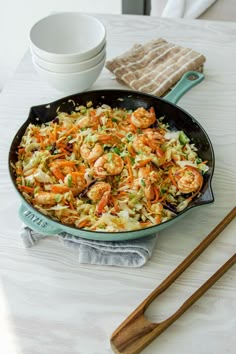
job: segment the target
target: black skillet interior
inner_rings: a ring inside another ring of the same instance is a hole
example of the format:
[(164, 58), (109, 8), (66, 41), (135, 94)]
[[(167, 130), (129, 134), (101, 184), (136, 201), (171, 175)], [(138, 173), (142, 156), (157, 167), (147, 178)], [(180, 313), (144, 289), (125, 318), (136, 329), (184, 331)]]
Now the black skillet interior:
[(146, 110), (153, 106), (158, 118), (164, 116), (164, 122), (169, 124), (170, 130), (183, 130), (190, 139), (191, 142), (195, 144), (198, 149), (198, 154), (204, 161), (208, 161), (209, 170), (204, 176), (204, 184), (200, 197), (193, 200), (187, 209), (209, 203), (213, 202), (214, 198), (211, 187), (211, 181), (214, 170), (214, 151), (209, 137), (199, 123), (189, 114), (176, 105), (164, 100), (148, 94), (127, 90), (100, 90), (98, 91), (90, 91), (72, 95), (44, 105), (35, 106), (30, 109), (29, 117), (19, 130), (13, 140), (10, 150), (9, 156), (9, 165), (11, 177), (14, 184), (16, 186), (14, 174), (10, 164), (10, 161), (16, 162), (17, 158), (16, 151), (27, 126), (31, 123), (36, 124), (44, 123), (54, 119), (58, 111), (71, 113), (70, 112), (75, 110), (75, 106), (82, 105), (86, 105), (87, 102), (92, 101), (94, 107), (106, 104), (112, 107), (131, 109), (134, 110), (139, 107), (144, 107)]

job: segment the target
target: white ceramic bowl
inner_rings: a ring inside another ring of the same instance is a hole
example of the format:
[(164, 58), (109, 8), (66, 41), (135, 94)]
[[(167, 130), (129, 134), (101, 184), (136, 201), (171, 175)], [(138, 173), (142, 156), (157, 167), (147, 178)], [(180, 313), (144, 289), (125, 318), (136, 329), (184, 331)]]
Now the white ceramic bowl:
[(60, 73), (50, 71), (45, 69), (41, 67), (33, 60), (34, 67), (43, 80), (44, 80), (51, 86), (60, 91), (68, 94), (72, 94), (82, 92), (86, 90), (93, 85), (98, 78), (105, 64), (106, 58), (105, 56), (97, 65), (87, 70), (70, 73)]
[(40, 20), (31, 28), (29, 36), (31, 49), (44, 60), (51, 61), (55, 63), (76, 63), (87, 60), (97, 55), (105, 45), (106, 39), (106, 31), (104, 25), (96, 18), (92, 16), (83, 14), (76, 12), (64, 12), (51, 15)]
[(101, 51), (98, 54), (91, 58), (87, 60), (76, 63), (56, 63), (49, 61), (45, 60), (37, 55), (33, 50), (31, 52), (33, 61), (37, 64), (42, 68), (47, 70), (56, 72), (61, 73), (66, 73), (82, 71), (87, 70), (98, 64), (106, 55), (106, 44), (105, 44)]

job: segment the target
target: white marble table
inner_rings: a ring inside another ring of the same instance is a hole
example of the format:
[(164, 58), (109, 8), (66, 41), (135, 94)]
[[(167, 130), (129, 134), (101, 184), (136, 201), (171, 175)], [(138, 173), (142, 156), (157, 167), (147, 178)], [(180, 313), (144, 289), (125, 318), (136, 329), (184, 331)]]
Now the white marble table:
[[(63, 96), (39, 79), (33, 68), (28, 52), (0, 96), (0, 169), (0, 218), (1, 222), (0, 239), (0, 354), (112, 354), (109, 341), (110, 335), (127, 316), (191, 251), (235, 205), (236, 197), (236, 98), (236, 23), (168, 20), (151, 17), (98, 15), (107, 27), (107, 41), (108, 59), (120, 54), (137, 42), (144, 42), (160, 37), (198, 50), (206, 55), (205, 80), (186, 94), (178, 104), (195, 116), (210, 136), (216, 154), (216, 166), (212, 185), (215, 197), (215, 203), (195, 210), (179, 222), (161, 232), (152, 258), (144, 267), (135, 269), (85, 265), (78, 264), (76, 253), (64, 247), (52, 236), (31, 249), (25, 249), (19, 236), (21, 222), (18, 217), (19, 200), (9, 178), (7, 167), (7, 156), (10, 143), (16, 131), (25, 120), (31, 106), (52, 101)], [(142, 352), (148, 354), (209, 354), (236, 353), (236, 270), (235, 265), (195, 304), (179, 319)], [(234, 220), (204, 253), (175, 283), (158, 301), (154, 301), (147, 311), (147, 317), (154, 321), (162, 320), (169, 315), (234, 253), (236, 248), (236, 226)], [(105, 68), (93, 88), (116, 88), (121, 87)]]

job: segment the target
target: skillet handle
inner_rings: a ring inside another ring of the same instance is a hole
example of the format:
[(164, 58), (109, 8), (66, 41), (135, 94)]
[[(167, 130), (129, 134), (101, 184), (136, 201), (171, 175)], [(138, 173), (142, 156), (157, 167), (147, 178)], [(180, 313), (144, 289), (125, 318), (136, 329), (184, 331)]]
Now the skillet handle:
[(214, 201), (214, 196), (210, 182), (208, 182), (209, 184), (205, 191), (194, 201), (192, 206), (199, 206), (211, 203), (215, 202)]
[(56, 235), (62, 231), (61, 229), (53, 225), (53, 222), (50, 221), (45, 218), (41, 217), (29, 208), (28, 208), (23, 204), (21, 204), (21, 205), (18, 212), (20, 219), (28, 226), (33, 230), (41, 234), (51, 236)]
[(190, 71), (186, 73), (185, 73), (178, 83), (177, 82), (176, 86), (163, 98), (169, 102), (174, 103), (174, 104), (178, 102), (181, 97), (189, 90), (194, 86), (201, 82), (204, 78), (204, 76), (202, 73), (195, 71)]

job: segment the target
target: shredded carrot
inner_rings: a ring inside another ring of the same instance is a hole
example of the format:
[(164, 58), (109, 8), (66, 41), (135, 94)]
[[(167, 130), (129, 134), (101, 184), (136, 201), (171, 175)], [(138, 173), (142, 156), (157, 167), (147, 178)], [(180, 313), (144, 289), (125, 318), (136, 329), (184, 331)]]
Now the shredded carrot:
[(148, 163), (152, 161), (152, 158), (149, 158), (142, 160), (138, 162), (135, 166), (135, 168), (138, 168), (146, 166)]
[(133, 175), (132, 166), (130, 160), (128, 156), (126, 156), (125, 160), (127, 164), (127, 167), (130, 179), (131, 183), (133, 180)]
[(87, 168), (83, 165), (79, 165), (77, 168), (78, 172), (84, 173), (86, 169)]
[(50, 159), (55, 159), (60, 158), (65, 156), (65, 154), (63, 153), (59, 153), (61, 154), (52, 155), (51, 154)]
[(60, 153), (64, 153), (64, 155), (67, 155), (65, 156), (69, 155), (69, 153), (67, 149), (62, 146), (59, 147)]
[(20, 189), (25, 192), (29, 193), (33, 193), (34, 192), (34, 188), (22, 185), (18, 187), (20, 188)]
[(150, 221), (146, 221), (148, 222), (140, 222), (140, 225), (143, 227), (141, 228), (153, 225)]
[(84, 176), (84, 172), (80, 171), (82, 172), (76, 171), (72, 172), (71, 171), (72, 178), (74, 176), (75, 177)]
[(84, 173), (83, 172), (79, 172), (75, 171), (76, 172), (71, 172), (71, 175), (73, 183), (76, 184), (77, 182), (77, 178), (80, 177), (80, 178), (84, 176)]
[(126, 193), (128, 192), (122, 191), (121, 191), (117, 194), (117, 198), (125, 196), (129, 195)]
[(119, 206), (116, 199), (113, 195), (109, 196), (111, 197), (111, 200), (113, 205), (116, 212), (119, 212), (120, 210)]
[(155, 114), (155, 110), (153, 106), (151, 108), (150, 106), (149, 112), (153, 114)]
[(119, 138), (121, 138), (121, 139), (125, 137), (125, 135), (118, 132), (116, 132), (116, 136)]
[(74, 206), (72, 202), (73, 201), (69, 201), (70, 208), (73, 210), (75, 210)]
[(155, 220), (157, 224), (160, 224), (161, 222), (161, 214), (157, 214), (159, 215), (156, 215)]
[(177, 189), (178, 187), (178, 186), (172, 173), (171, 167), (168, 172), (168, 174), (173, 184)]
[(136, 156), (136, 154), (131, 144), (127, 144), (127, 149), (131, 156), (134, 157)]
[(163, 164), (162, 163), (162, 168), (165, 169), (167, 169), (169, 167), (175, 166), (174, 162), (172, 160), (167, 162)]
[(23, 173), (23, 171), (21, 167), (17, 167), (16, 170), (16, 174), (18, 175), (22, 175)]
[(90, 223), (89, 219), (85, 219), (81, 221), (80, 221), (78, 225), (79, 228), (83, 228), (84, 227)]
[(68, 187), (64, 185), (52, 185), (51, 187), (51, 191), (54, 193), (62, 194), (68, 192), (70, 190), (69, 187)]
[(90, 116), (92, 116), (94, 118), (96, 115), (96, 110), (90, 110), (89, 114), (90, 112)]
[(70, 134), (76, 130), (79, 130), (79, 127), (76, 125), (74, 126), (65, 132), (56, 142), (58, 143), (65, 139), (66, 139), (66, 137), (70, 135)]
[(135, 133), (137, 132), (137, 128), (131, 121), (130, 124), (130, 128), (132, 129), (129, 129)]
[(130, 123), (129, 125), (121, 124), (120, 123), (120, 128), (122, 132), (123, 130), (127, 132), (131, 132), (132, 130), (130, 128)]
[(55, 167), (51, 167), (50, 169), (53, 175), (59, 180), (65, 181), (64, 180), (65, 176), (61, 173), (60, 169)]
[(65, 136), (68, 136), (69, 135), (76, 130), (79, 130), (79, 127), (76, 125), (74, 126), (67, 131), (66, 130)]
[(111, 119), (108, 119), (106, 123), (106, 127), (111, 128), (113, 128), (113, 123)]
[(57, 130), (58, 126), (56, 122), (54, 125), (53, 134), (53, 138), (55, 142), (57, 139)]
[[(65, 160), (60, 160), (56, 162), (56, 168), (57, 167), (67, 167), (65, 166), (73, 167), (75, 165), (75, 161)], [(53, 166), (55, 163), (55, 162), (51, 163), (50, 162), (49, 166)]]
[(158, 200), (159, 203), (163, 202), (166, 198), (166, 194), (165, 194), (159, 199)]
[(154, 185), (152, 186), (154, 191), (155, 197), (151, 202), (153, 204), (158, 202), (160, 195), (160, 194), (159, 190), (157, 186)]
[(25, 153), (25, 148), (21, 147), (23, 148), (19, 148), (18, 150), (19, 154), (21, 154)]

